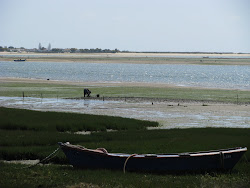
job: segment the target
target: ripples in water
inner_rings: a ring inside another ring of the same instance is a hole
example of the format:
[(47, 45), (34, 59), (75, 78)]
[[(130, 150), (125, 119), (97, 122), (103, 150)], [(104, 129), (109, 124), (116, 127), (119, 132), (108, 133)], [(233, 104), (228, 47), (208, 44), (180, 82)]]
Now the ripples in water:
[(132, 82), (155, 83), (162, 83), (180, 86), (200, 87), (207, 88), (241, 89), (250, 90), (250, 66), (244, 65), (245, 66), (227, 65), (191, 65), (149, 64), (119, 64), (91, 63), (81, 63), (73, 62), (69, 63), (51, 62), (0, 62), (0, 77), (32, 78), (37, 79), (46, 79), (72, 81), (83, 82)]

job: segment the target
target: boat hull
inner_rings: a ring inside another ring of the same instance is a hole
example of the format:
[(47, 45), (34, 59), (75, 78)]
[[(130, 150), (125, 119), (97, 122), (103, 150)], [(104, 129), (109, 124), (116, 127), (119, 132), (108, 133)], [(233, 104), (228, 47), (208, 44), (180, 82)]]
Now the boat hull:
[(25, 59), (18, 59), (13, 61), (18, 62), (27, 61)]
[(139, 171), (162, 172), (172, 172), (195, 171), (206, 171), (227, 170), (231, 170), (239, 160), (246, 151), (246, 148), (223, 150), (214, 151), (208, 152), (203, 152), (179, 154), (168, 154), (146, 155), (141, 155), (117, 154), (97, 152), (93, 150), (85, 149), (76, 147), (72, 145), (62, 144), (61, 143), (61, 147), (69, 161), (72, 166), (80, 168), (101, 169), (111, 169), (131, 171)]

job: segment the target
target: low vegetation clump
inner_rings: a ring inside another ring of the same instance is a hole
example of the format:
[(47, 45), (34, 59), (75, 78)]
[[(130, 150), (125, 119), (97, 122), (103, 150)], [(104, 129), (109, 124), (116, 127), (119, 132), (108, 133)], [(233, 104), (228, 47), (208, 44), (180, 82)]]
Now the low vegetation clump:
[(145, 129), (148, 127), (154, 127), (158, 126), (158, 122), (152, 122), (125, 118), (119, 117), (112, 117), (97, 115), (93, 115), (70, 113), (46, 112), (42, 112), (16, 109), (0, 108), (1, 121), (0, 122), (0, 129), (5, 130), (21, 130), (44, 131), (56, 131), (63, 132), (70, 131), (68, 132), (84, 131), (106, 131), (107, 129), (118, 130), (140, 130)]

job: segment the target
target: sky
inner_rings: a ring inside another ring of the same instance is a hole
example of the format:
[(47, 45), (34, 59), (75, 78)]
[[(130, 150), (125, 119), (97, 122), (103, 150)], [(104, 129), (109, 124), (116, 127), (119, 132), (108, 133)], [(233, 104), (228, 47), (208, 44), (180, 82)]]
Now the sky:
[(31, 48), (37, 48), (40, 42), (43, 47), (47, 48), (50, 42), (52, 48), (69, 48), (88, 49), (93, 48), (126, 50), (133, 51), (185, 52), (219, 52), (250, 53), (250, 0), (104, 0), (0, 0), (0, 46), (8, 46)]

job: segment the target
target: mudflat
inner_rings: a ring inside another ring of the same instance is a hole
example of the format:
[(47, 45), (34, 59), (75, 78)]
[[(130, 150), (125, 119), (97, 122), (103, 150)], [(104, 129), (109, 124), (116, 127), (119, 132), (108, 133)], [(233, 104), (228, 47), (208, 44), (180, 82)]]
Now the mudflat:
[[(25, 98), (23, 103), (20, 96), (20, 101), (14, 102), (12, 100), (0, 100), (0, 106), (15, 108), (20, 108), (43, 111), (54, 111), (73, 112), (89, 114), (104, 115), (126, 117), (159, 122), (162, 129), (175, 128), (204, 127), (225, 127), (250, 128), (250, 119), (249, 115), (250, 107), (249, 103), (240, 104), (211, 101), (186, 100), (157, 98), (151, 97), (152, 98), (138, 97), (121, 97), (89, 98), (81, 98), (71, 99), (70, 103), (67, 101), (54, 99), (52, 102), (30, 101), (25, 102)], [(51, 81), (31, 79), (4, 78), (0, 78), (0, 83), (32, 83), (37, 85), (47, 83), (52, 84), (59, 84), (83, 87), (89, 86), (94, 87), (114, 86), (119, 87), (146, 87), (150, 88), (157, 87), (172, 87), (167, 85), (144, 83), (104, 83), (87, 83), (81, 82)], [(97, 103), (92, 100), (117, 101), (113, 102)]]

